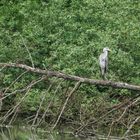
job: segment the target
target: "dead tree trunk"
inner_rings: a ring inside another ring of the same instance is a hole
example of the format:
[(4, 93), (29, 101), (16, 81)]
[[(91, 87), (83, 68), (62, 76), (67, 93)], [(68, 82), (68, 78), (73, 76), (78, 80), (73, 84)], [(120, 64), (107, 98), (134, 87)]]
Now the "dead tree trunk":
[(102, 80), (98, 80), (94, 79), (84, 78), (77, 76), (71, 75), (56, 71), (44, 70), (38, 68), (34, 68), (23, 64), (9, 63), (0, 63), (0, 67), (12, 67), (21, 68), (31, 72), (37, 73), (42, 75), (46, 75), (51, 77), (53, 76), (59, 78), (61, 78), (74, 81), (80, 81), (82, 83), (94, 85), (109, 86), (116, 88), (118, 88), (127, 89), (140, 91), (140, 86), (136, 85), (128, 84), (129, 83), (118, 82), (110, 81)]

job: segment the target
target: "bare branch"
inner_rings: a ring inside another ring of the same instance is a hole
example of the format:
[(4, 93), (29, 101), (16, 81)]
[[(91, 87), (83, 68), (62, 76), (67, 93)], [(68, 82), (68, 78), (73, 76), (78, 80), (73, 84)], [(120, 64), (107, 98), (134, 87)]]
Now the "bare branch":
[(74, 92), (79, 88), (81, 82), (79, 80), (75, 85), (71, 92), (69, 94), (65, 102), (59, 115), (52, 129), (53, 130), (57, 125), (59, 121), (64, 110), (67, 104), (69, 99)]
[(0, 63), (0, 67), (4, 67), (2, 66), (9, 67), (13, 67), (20, 68), (36, 73), (45, 75), (52, 76), (59, 78), (61, 78), (74, 81), (81, 81), (79, 82), (93, 85), (110, 86), (116, 88), (118, 88), (127, 89), (140, 91), (140, 86), (136, 85), (132, 85), (127, 83), (119, 82), (110, 81), (102, 80), (98, 80), (86, 78), (84, 78), (72, 75), (65, 74), (61, 72), (56, 71), (44, 70), (38, 68), (34, 68), (23, 64), (9, 63)]
[(45, 93), (44, 93), (41, 101), (38, 109), (36, 113), (35, 117), (33, 121), (32, 126), (34, 126), (40, 111), (44, 101), (47, 94), (50, 90), (52, 86), (52, 84), (50, 84), (50, 85)]
[(12, 115), (14, 112), (24, 100), (25, 98), (28, 94), (32, 87), (33, 86), (38, 83), (42, 81), (42, 79), (43, 81), (45, 77), (43, 77), (39, 78), (37, 81), (33, 81), (27, 88), (26, 87), (27, 91), (25, 94), (17, 104), (12, 108), (8, 111), (7, 112), (4, 116), (3, 118), (3, 122), (1, 123), (4, 123), (10, 115)]
[(34, 67), (34, 63), (30, 52), (28, 48), (25, 43), (24, 39), (23, 38), (21, 34), (20, 36), (25, 47), (27, 51), (32, 64), (32, 67)]
[(59, 89), (62, 82), (63, 81), (61, 81), (56, 88), (56, 90), (55, 90), (51, 100), (48, 105), (40, 120), (38, 122), (36, 126), (40, 125), (42, 121), (45, 117), (47, 113), (47, 112), (49, 109), (52, 103), (54, 98), (55, 98), (56, 94)]
[(4, 95), (10, 88), (10, 87), (14, 85), (22, 76), (28, 72), (29, 71), (26, 71), (22, 73), (10, 84), (11, 85), (7, 87), (3, 93)]
[(127, 131), (124, 133), (123, 137), (124, 137), (128, 134), (135, 124), (140, 118), (140, 116), (138, 116), (132, 123), (129, 127)]

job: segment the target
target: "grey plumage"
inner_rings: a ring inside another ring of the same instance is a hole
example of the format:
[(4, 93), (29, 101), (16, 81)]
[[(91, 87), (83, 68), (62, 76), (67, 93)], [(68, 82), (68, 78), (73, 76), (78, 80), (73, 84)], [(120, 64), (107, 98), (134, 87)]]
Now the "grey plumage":
[(106, 74), (108, 67), (108, 51), (110, 51), (110, 49), (106, 47), (106, 48), (103, 49), (103, 53), (99, 56), (99, 63), (101, 70), (101, 72), (103, 79), (108, 79), (106, 78)]

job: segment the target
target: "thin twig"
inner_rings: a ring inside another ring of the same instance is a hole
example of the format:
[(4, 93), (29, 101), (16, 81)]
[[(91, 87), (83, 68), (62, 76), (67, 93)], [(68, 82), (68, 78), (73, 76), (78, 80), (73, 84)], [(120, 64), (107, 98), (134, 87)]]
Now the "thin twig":
[[(115, 122), (119, 122), (125, 114), (127, 111), (131, 106), (136, 104), (140, 99), (140, 97), (137, 97), (135, 100), (125, 107), (124, 111), (123, 112), (120, 116), (120, 117), (113, 121), (110, 128), (108, 135), (108, 138), (110, 136), (112, 128)], [(129, 132), (128, 130), (127, 134)], [(124, 136), (126, 136), (125, 134)]]
[(7, 119), (17, 108), (18, 106), (19, 108), (19, 106), (23, 101), (29, 92), (33, 85), (37, 84), (38, 83), (43, 80), (44, 80), (45, 77), (41, 77), (41, 78), (38, 79), (40, 80), (35, 81), (31, 84), (30, 85), (29, 87), (28, 85), (28, 89), (26, 93), (21, 99), (13, 108), (14, 109), (11, 108), (6, 114), (3, 118), (4, 118), (2, 123), (4, 123)]
[(10, 126), (11, 124), (15, 119), (17, 116), (18, 115), (16, 115), (19, 108), (20, 107), (17, 107), (9, 123)]
[(3, 123), (2, 121), (2, 125), (7, 119), (17, 108), (18, 106), (19, 108), (19, 106), (25, 98), (29, 92), (30, 90), (30, 88), (29, 88), (25, 95), (21, 98), (21, 100), (12, 108), (14, 109), (11, 108), (6, 114), (3, 118), (4, 118)]
[[(13, 85), (26, 73), (27, 73), (27, 70), (21, 74), (11, 83), (9, 87), (8, 86), (2, 94), (2, 96), (6, 93), (9, 88)], [(1, 107), (0, 110), (2, 109), (2, 105), (3, 99), (6, 97), (2, 98), (4, 97), (0, 98), (0, 100), (1, 106), (0, 107)]]
[(34, 67), (34, 63), (30, 52), (28, 48), (25, 43), (24, 39), (20, 33), (20, 36), (25, 47), (27, 52), (28, 52), (28, 54), (32, 64), (33, 69)]
[(104, 114), (97, 119), (93, 121), (89, 120), (85, 125), (81, 125), (77, 130), (77, 134), (78, 133), (84, 129), (86, 127), (95, 123), (99, 121), (101, 121), (101, 119), (106, 117), (106, 116), (119, 109), (129, 102), (128, 100), (127, 102), (120, 104), (116, 107), (112, 109), (105, 114)]
[(81, 81), (78, 81), (75, 85), (71, 92), (69, 94), (66, 100), (65, 101), (65, 102), (58, 117), (53, 127), (52, 126), (52, 130), (56, 127), (61, 117), (62, 113), (63, 113), (65, 108), (67, 104), (69, 99), (74, 92), (78, 89), (81, 83)]
[(3, 66), (0, 70), (0, 73), (5, 67), (7, 66)]
[(131, 124), (128, 129), (124, 134), (123, 137), (125, 137), (130, 131), (134, 125), (140, 118), (140, 116), (136, 118)]
[(7, 87), (3, 93), (4, 95), (6, 93), (8, 89), (18, 81), (22, 76), (28, 72), (27, 70), (25, 71), (18, 76), (10, 85), (10, 86)]
[(39, 126), (44, 118), (45, 118), (46, 114), (50, 107), (56, 94), (59, 89), (60, 86), (63, 81), (63, 79), (59, 84), (54, 92), (54, 94), (46, 109), (38, 123), (37, 126)]
[(48, 89), (43, 96), (39, 106), (39, 109), (38, 109), (32, 124), (32, 126), (35, 125), (36, 120), (38, 116), (41, 109), (41, 107), (44, 101), (47, 94), (50, 90), (52, 86), (52, 84), (51, 84)]
[[(22, 89), (16, 90), (10, 93), (5, 93), (5, 96), (1, 98), (0, 97), (0, 101), (3, 100), (8, 97), (17, 93), (21, 93), (26, 91), (31, 87), (32, 87), (36, 84), (36, 80), (35, 83), (33, 80), (27, 87)], [(41, 81), (47, 78), (45, 77), (40, 78), (42, 79), (39, 78)]]

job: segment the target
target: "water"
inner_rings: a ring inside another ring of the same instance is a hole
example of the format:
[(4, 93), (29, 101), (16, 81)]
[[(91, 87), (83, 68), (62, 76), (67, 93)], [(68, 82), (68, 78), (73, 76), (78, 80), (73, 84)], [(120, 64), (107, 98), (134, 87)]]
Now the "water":
[[(95, 139), (95, 137), (90, 137), (86, 138), (84, 137), (74, 136), (69, 130), (68, 132), (66, 127), (65, 131), (66, 129), (66, 132), (60, 133), (60, 132), (56, 130), (52, 132), (50, 132), (48, 128), (48, 130), (45, 130), (41, 128), (33, 129), (33, 128), (31, 129), (29, 125), (29, 127), (21, 126), (13, 126), (9, 127), (5, 126), (6, 127), (1, 126), (0, 129), (0, 140), (104, 140), (109, 138), (102, 136), (103, 135), (98, 135), (98, 138), (97, 135)], [(112, 136), (108, 139), (112, 140), (120, 140), (120, 138), (118, 137), (114, 137)], [(127, 138), (127, 140), (133, 140), (135, 139), (131, 139)]]
[(32, 129), (28, 127), (21, 127), (13, 126), (11, 127), (0, 127), (0, 140), (87, 140), (84, 138), (76, 137), (70, 133), (60, 133), (57, 131), (55, 131), (51, 133), (49, 131), (45, 131), (41, 129)]

